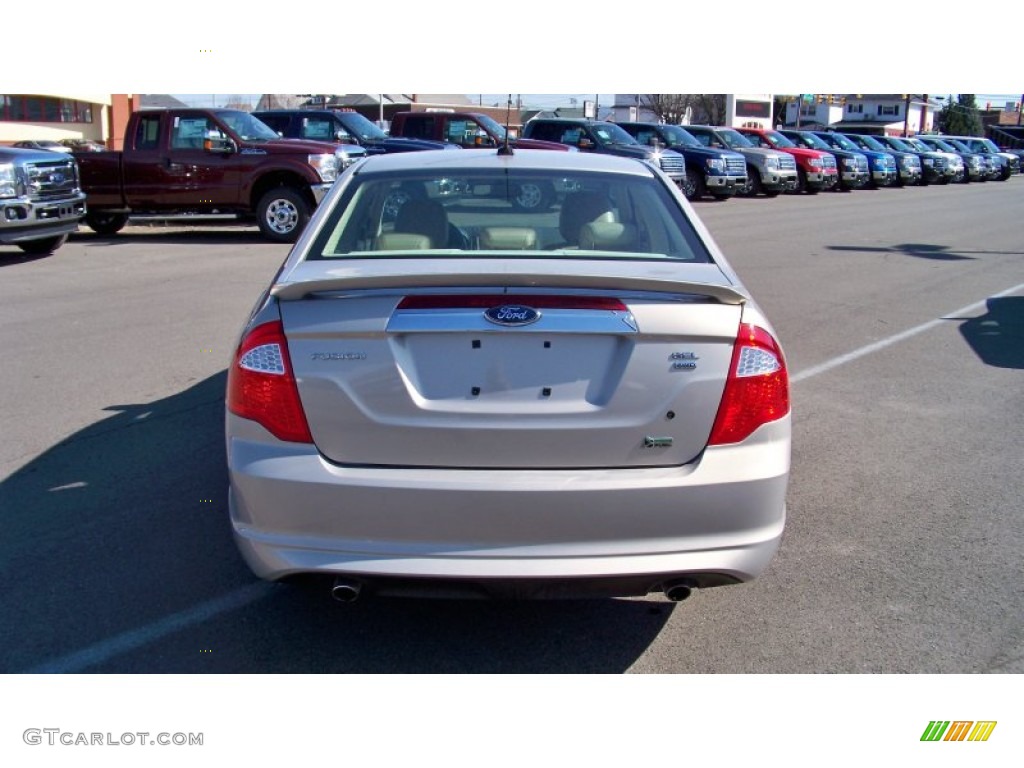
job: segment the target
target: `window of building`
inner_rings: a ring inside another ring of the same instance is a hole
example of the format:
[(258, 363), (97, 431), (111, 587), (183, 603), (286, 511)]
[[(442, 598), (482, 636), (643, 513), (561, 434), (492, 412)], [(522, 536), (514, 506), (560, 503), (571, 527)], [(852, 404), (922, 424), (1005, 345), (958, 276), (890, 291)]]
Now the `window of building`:
[(92, 106), (85, 102), (48, 96), (15, 94), (13, 95), (0, 95), (0, 120), (14, 122), (93, 123)]
[(877, 108), (877, 114), (881, 116), (899, 116), (899, 105), (883, 105), (879, 104)]
[(849, 104), (848, 102), (846, 111), (849, 113), (862, 114), (864, 105), (862, 103), (858, 104)]

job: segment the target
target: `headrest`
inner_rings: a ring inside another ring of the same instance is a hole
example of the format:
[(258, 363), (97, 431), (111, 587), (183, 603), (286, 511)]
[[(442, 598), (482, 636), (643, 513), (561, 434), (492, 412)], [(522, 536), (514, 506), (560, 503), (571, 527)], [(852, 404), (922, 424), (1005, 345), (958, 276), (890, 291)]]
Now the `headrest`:
[(399, 232), (414, 233), (427, 236), (432, 244), (427, 247), (440, 248), (446, 247), (448, 240), (448, 219), (443, 206), (435, 201), (415, 198), (405, 202), (399, 210), (395, 220), (394, 231)]
[(573, 244), (578, 242), (581, 227), (585, 224), (594, 221), (615, 221), (615, 216), (611, 203), (605, 195), (595, 192), (584, 191), (567, 195), (561, 207), (559, 225), (561, 235), (568, 243)]
[(535, 249), (537, 241), (536, 231), (530, 228), (512, 227), (483, 227), (479, 235), (479, 244), (481, 249), (488, 250), (516, 250)]
[(390, 232), (379, 235), (376, 239), (374, 249), (380, 251), (409, 250), (427, 250), (431, 248), (430, 239), (425, 235), (401, 232)]
[(636, 248), (636, 228), (632, 225), (615, 222), (602, 222), (585, 223), (580, 232), (580, 248), (584, 250), (631, 250)]

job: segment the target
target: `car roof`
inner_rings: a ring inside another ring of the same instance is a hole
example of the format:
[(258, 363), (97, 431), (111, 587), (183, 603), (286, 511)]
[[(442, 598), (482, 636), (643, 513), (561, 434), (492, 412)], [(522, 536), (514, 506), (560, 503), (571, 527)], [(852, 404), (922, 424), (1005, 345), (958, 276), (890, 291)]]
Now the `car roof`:
[(563, 170), (567, 172), (594, 172), (627, 173), (639, 176), (651, 176), (653, 171), (646, 164), (635, 159), (610, 155), (518, 149), (512, 155), (498, 155), (496, 150), (479, 150), (456, 152), (441, 150), (377, 155), (361, 160), (354, 170), (356, 174), (427, 171), (436, 174), (439, 170), (455, 172), (504, 168), (520, 170)]

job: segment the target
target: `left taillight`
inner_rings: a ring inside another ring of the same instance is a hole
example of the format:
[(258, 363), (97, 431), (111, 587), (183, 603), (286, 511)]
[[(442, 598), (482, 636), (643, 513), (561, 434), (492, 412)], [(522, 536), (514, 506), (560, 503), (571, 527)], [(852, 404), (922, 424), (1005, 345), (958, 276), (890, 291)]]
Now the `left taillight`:
[(763, 424), (783, 418), (790, 410), (788, 372), (781, 348), (769, 332), (760, 327), (749, 324), (740, 324), (727, 381), (713, 429), (709, 441), (709, 446), (741, 442)]
[(260, 424), (279, 439), (292, 442), (307, 443), (313, 442), (299, 396), (296, 382), (287, 349), (282, 323), (275, 321), (254, 327), (243, 339), (236, 353), (228, 375), (227, 406), (230, 412)]

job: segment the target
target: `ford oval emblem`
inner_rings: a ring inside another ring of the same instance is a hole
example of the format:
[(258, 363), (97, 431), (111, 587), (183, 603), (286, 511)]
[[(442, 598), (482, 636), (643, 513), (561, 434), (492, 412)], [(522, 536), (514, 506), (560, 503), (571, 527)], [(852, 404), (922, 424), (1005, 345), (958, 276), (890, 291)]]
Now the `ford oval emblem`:
[(483, 314), (487, 320), (498, 325), (511, 326), (524, 326), (538, 321), (541, 317), (541, 313), (531, 307), (520, 305), (503, 305), (487, 309)]

